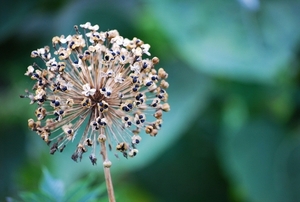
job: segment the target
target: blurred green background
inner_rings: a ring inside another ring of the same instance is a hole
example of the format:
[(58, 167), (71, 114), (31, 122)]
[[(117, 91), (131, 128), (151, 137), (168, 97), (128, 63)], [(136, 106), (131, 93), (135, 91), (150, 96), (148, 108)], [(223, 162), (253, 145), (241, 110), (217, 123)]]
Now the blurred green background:
[(52, 36), (74, 34), (73, 26), (89, 21), (93, 24), (99, 24), (101, 30), (117, 29), (122, 36), (129, 38), (136, 36), (151, 45), (150, 53), (160, 58), (160, 66), (168, 70), (170, 87), (168, 91), (171, 111), (166, 114), (161, 132), (154, 139), (143, 134), (138, 156), (134, 159), (112, 158), (112, 173), (117, 200), (126, 202), (179, 201), (287, 202), (300, 201), (300, 25), (300, 1), (296, 0), (163, 0), (115, 0), (109, 1), (101, 0), (26, 0), (4, 1), (0, 7), (0, 48), (1, 52), (0, 97), (0, 202), (9, 196), (18, 200), (21, 192), (35, 192), (46, 187), (53, 182), (57, 189), (49, 193), (63, 195), (63, 191), (77, 183), (79, 187), (88, 185), (84, 193), (91, 193), (104, 182), (101, 163), (92, 167), (87, 154), (80, 164), (73, 162), (70, 157), (77, 143), (69, 144), (66, 150), (53, 156), (49, 154), (49, 148), (38, 136), (27, 128), (27, 119), (34, 115), (34, 106), (29, 106), (28, 100), (18, 99), (26, 88), (31, 88), (31, 82), (24, 74), (28, 66), (34, 62), (30, 57), (31, 51), (46, 45), (51, 46)]

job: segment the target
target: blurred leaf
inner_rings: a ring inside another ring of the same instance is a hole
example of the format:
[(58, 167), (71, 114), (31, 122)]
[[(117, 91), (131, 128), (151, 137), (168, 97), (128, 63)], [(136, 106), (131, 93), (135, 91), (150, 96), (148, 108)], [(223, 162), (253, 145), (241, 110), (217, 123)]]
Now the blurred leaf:
[(18, 0), (14, 1), (6, 1), (1, 3), (0, 12), (1, 13), (0, 22), (1, 26), (0, 27), (0, 43), (2, 42), (10, 36), (10, 34), (18, 30), (20, 24), (22, 24), (31, 13), (30, 11), (34, 5), (34, 1), (27, 1)]
[[(277, 126), (273, 123), (262, 119), (257, 120), (246, 124), (235, 131), (224, 128), (222, 143), (220, 149), (220, 156), (226, 170), (230, 177), (231, 182), (234, 186), (235, 192), (235, 196), (239, 196), (249, 201), (287, 201), (280, 193), (276, 191), (276, 186), (274, 179), (274, 164), (276, 157), (276, 152), (283, 138), (282, 129)], [(281, 183), (284, 181), (277, 181), (276, 183)]]
[(126, 180), (126, 186), (116, 186), (115, 188), (116, 194), (117, 192), (116, 199), (117, 201), (128, 202), (141, 202), (139, 201), (148, 202), (152, 202), (154, 201), (157, 202), (161, 201), (157, 199), (149, 189), (145, 188), (147, 186), (134, 183), (131, 181), (127, 179)]
[(64, 194), (64, 185), (62, 181), (57, 179), (54, 179), (50, 174), (48, 170), (44, 169), (43, 170), (43, 179), (40, 185), (40, 190), (44, 192), (47, 195), (52, 198), (56, 201), (61, 201), (62, 198)]
[(300, 201), (300, 195), (299, 191), (300, 187), (300, 176), (299, 172), (300, 168), (300, 144), (299, 133), (297, 132), (296, 136), (285, 139), (277, 150), (277, 154), (274, 165), (274, 182), (276, 190), (278, 196), (281, 196), (278, 201), (285, 201), (287, 202)]
[[(49, 202), (83, 202), (90, 201), (88, 202), (98, 201), (102, 201), (106, 200), (106, 197), (102, 197), (106, 192), (106, 188), (105, 183), (99, 184), (101, 185), (96, 184), (92, 184), (95, 180), (95, 174), (89, 176), (83, 179), (73, 182), (73, 184), (67, 187), (67, 190), (64, 189), (64, 184), (61, 180), (55, 179), (52, 177), (47, 169), (43, 169), (43, 178), (41, 182), (39, 187), (39, 191), (35, 192), (29, 192), (31, 191), (20, 193), (19, 195), (22, 200), (26, 202), (38, 202), (42, 201)], [(8, 197), (7, 201), (16, 201), (13, 199)]]
[(283, 1), (265, 1), (261, 2), (261, 6), (257, 12), (247, 10), (240, 6), (237, 1), (208, 0), (198, 1), (181, 1), (174, 2), (170, 0), (168, 1), (147, 1), (146, 7), (147, 13), (157, 18), (157, 25), (164, 29), (173, 41), (181, 58), (197, 70), (216, 76), (223, 76), (244, 81), (270, 82), (282, 70), (283, 66), (287, 61), (291, 60), (293, 56), (292, 52), (300, 37), (300, 27), (296, 25), (300, 16), (298, 11), (300, 7), (300, 2), (295, 0)]
[[(50, 19), (53, 24), (52, 31), (55, 30), (57, 35), (63, 34), (67, 35), (75, 32), (73, 26), (83, 24), (86, 22), (90, 22), (93, 24), (97, 24), (100, 26), (100, 30), (105, 31), (107, 30), (118, 29), (122, 36), (130, 37), (126, 35), (132, 32), (133, 22), (131, 22), (134, 11), (136, 8), (134, 4), (130, 1), (122, 2), (124, 1), (118, 1), (118, 3), (112, 3), (108, 1), (98, 0), (87, 0), (83, 1), (74, 1), (61, 9), (61, 12), (56, 15), (54, 19)], [(40, 26), (43, 27), (43, 22), (41, 22)], [(107, 17), (111, 15), (113, 17)], [(51, 37), (49, 41), (51, 42)]]
[(90, 187), (92, 182), (94, 181), (96, 176), (100, 176), (99, 175), (93, 174), (91, 175), (88, 176), (88, 177), (74, 183), (72, 185), (67, 191), (63, 199), (63, 201), (68, 202), (82, 202), (96, 200), (99, 195), (103, 195), (104, 192), (106, 195), (106, 187), (105, 183), (96, 186)]
[(48, 195), (44, 193), (38, 192), (34, 193), (34, 192), (32, 193), (30, 192), (20, 193), (20, 198), (25, 202), (38, 202), (43, 201), (48, 202), (52, 202), (57, 201), (55, 200), (51, 197)]

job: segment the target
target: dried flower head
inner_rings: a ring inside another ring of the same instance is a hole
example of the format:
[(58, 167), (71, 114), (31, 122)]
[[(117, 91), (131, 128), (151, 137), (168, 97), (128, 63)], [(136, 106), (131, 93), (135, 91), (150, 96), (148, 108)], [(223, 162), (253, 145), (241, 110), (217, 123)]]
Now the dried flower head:
[[(37, 64), (29, 65), (25, 74), (35, 81), (32, 93), (26, 90), (26, 94), (21, 96), (29, 98), (31, 104), (36, 103), (35, 119), (28, 119), (28, 127), (37, 133), (50, 147), (50, 153), (53, 154), (57, 151), (62, 152), (68, 142), (79, 139), (78, 147), (72, 156), (73, 161), (81, 160), (83, 154), (91, 147), (90, 161), (96, 165), (96, 145), (105, 142), (110, 150), (114, 148), (125, 156), (134, 157), (138, 152), (136, 146), (141, 140), (140, 132), (144, 130), (149, 135), (156, 136), (162, 124), (162, 113), (169, 111), (168, 96), (166, 90), (169, 85), (166, 80), (168, 75), (163, 68), (157, 70), (153, 67), (160, 61), (157, 57), (149, 58), (150, 54), (149, 50), (150, 45), (137, 38), (130, 40), (119, 35), (117, 30), (98, 32), (99, 25), (92, 26), (89, 22), (80, 26), (84, 34), (80, 34), (79, 28), (75, 25), (75, 34), (67, 36), (56, 36), (51, 40), (55, 51), (52, 57), (49, 46), (32, 51), (31, 57), (38, 57), (44, 62), (46, 67), (42, 68)], [(79, 129), (84, 125), (83, 133), (79, 135)]]

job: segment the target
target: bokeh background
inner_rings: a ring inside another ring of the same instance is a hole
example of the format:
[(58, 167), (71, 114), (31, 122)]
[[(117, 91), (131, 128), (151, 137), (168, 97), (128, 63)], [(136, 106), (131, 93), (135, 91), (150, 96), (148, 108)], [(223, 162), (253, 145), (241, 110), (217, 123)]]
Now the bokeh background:
[[(5, 201), (6, 197), (22, 200), (19, 195), (23, 193), (49, 192), (53, 196), (62, 197), (69, 187), (77, 183), (79, 188), (86, 186), (83, 195), (93, 193), (106, 196), (105, 192), (95, 189), (104, 182), (101, 163), (92, 167), (87, 154), (80, 164), (73, 162), (70, 157), (77, 143), (69, 144), (65, 152), (50, 155), (48, 146), (34, 133), (27, 128), (27, 119), (34, 116), (34, 106), (29, 105), (28, 100), (19, 98), (26, 88), (31, 88), (31, 82), (24, 75), (28, 65), (36, 61), (30, 58), (31, 51), (46, 45), (51, 46), (52, 36), (74, 34), (73, 26), (89, 21), (93, 24), (99, 24), (101, 30), (117, 29), (122, 35), (128, 38), (137, 37), (150, 44), (152, 56), (160, 57), (160, 66), (168, 70), (170, 87), (168, 91), (171, 110), (165, 117), (163, 127), (159, 135), (153, 139), (145, 134), (139, 148), (139, 155), (132, 159), (111, 159), (113, 163), (112, 173), (116, 194), (118, 201), (138, 202), (175, 201), (289, 202), (300, 201), (300, 24), (300, 1), (296, 0), (154, 0), (38, 0), (16, 0), (12, 1), (4, 0), (0, 7), (0, 59), (1, 63), (0, 88), (0, 201)], [(79, 201), (74, 198), (68, 201)]]

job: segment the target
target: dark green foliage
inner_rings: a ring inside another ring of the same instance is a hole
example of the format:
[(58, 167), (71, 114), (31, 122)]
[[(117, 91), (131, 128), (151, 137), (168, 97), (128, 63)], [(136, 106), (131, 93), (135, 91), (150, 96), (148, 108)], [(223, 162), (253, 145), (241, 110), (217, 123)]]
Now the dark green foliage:
[[(144, 135), (136, 159), (117, 159), (111, 154), (113, 178), (117, 198), (121, 201), (225, 201), (242, 202), (246, 201), (263, 202), (300, 201), (300, 171), (300, 51), (299, 1), (294, 0), (282, 1), (269, 0), (261, 1), (258, 11), (244, 6), (238, 1), (208, 0), (168, 1), (114, 1), (86, 0), (84, 1), (9, 1), (1, 7), (0, 46), (1, 50), (0, 99), (0, 202), (9, 196), (25, 201), (93, 201), (98, 196), (105, 201), (106, 191), (103, 185), (102, 166), (99, 158), (95, 167), (86, 158), (76, 164), (69, 158), (74, 148), (69, 147), (61, 154), (50, 155), (48, 147), (33, 133), (27, 129), (27, 119), (33, 115), (33, 107), (28, 105), (28, 101), (19, 99), (25, 88), (32, 86), (24, 75), (28, 65), (32, 64), (33, 60), (29, 58), (31, 50), (47, 45), (51, 46), (51, 37), (62, 34), (66, 35), (75, 33), (71, 26), (89, 21), (93, 24), (99, 24), (101, 30), (118, 29), (120, 34), (128, 38), (138, 37), (151, 45), (151, 54), (160, 58), (160, 64), (169, 74), (170, 87), (168, 91), (171, 110), (164, 118), (161, 133), (155, 138)], [(38, 179), (44, 166), (60, 180), (55, 179), (45, 171), (38, 190)], [(56, 189), (59, 184), (64, 185), (64, 189)], [(87, 173), (94, 173), (86, 178)]]

